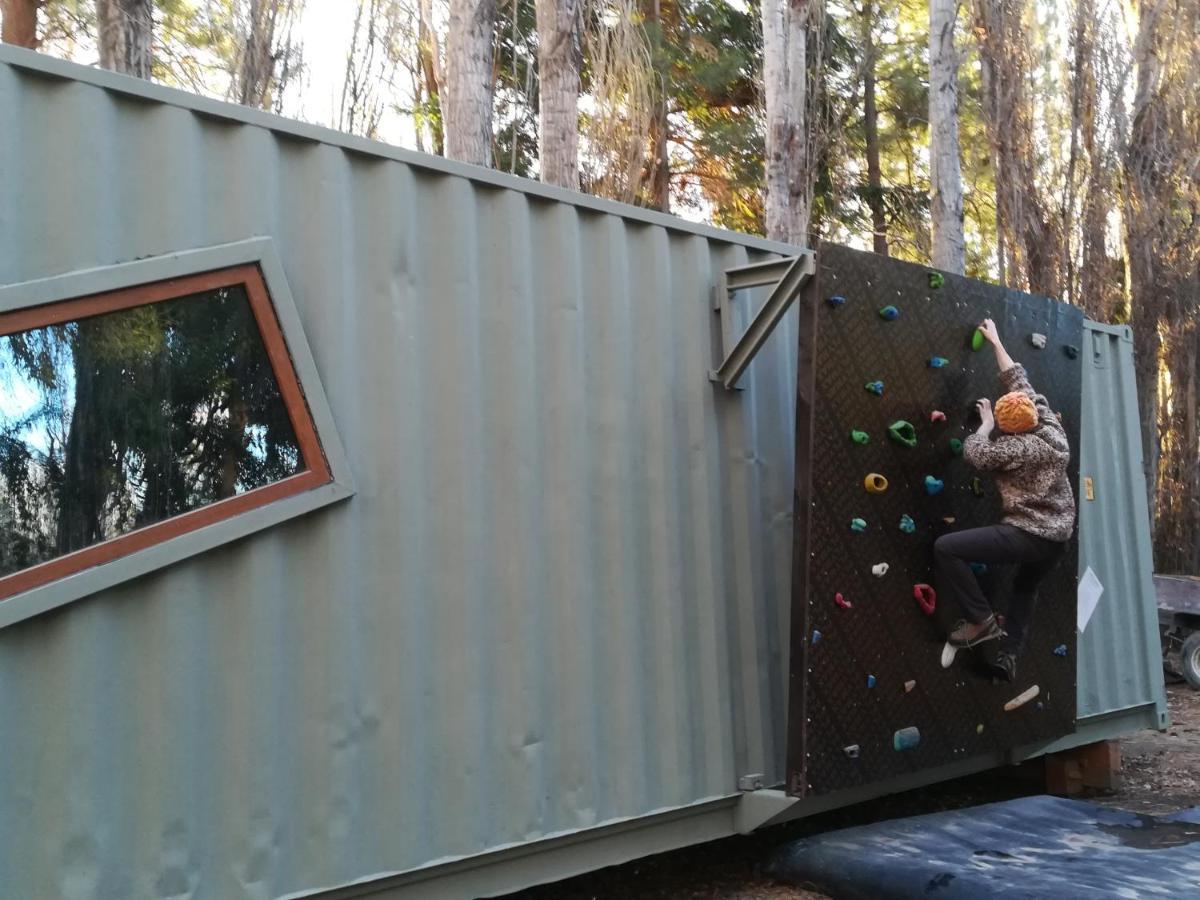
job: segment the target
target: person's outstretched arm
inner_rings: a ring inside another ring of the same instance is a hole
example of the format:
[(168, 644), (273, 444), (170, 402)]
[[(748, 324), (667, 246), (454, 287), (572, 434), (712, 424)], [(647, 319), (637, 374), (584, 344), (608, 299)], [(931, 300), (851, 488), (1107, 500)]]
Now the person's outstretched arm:
[(978, 328), (992, 345), (999, 370), (1002, 373), (1012, 368), (1015, 364), (1013, 360), (1004, 347), (999, 337), (995, 322), (991, 319), (986, 317)]
[(1014, 361), (1002, 344), (994, 321), (989, 318), (983, 321), (978, 328), (992, 345), (1000, 372), (1000, 382), (1005, 391), (1022, 391), (1033, 400), (1039, 419), (1039, 424), (1046, 427), (1058, 436), (1052, 441), (1063, 450), (1067, 449), (1067, 436), (1057, 415), (1051, 408), (1046, 397), (1034, 390), (1028, 379), (1024, 367)]

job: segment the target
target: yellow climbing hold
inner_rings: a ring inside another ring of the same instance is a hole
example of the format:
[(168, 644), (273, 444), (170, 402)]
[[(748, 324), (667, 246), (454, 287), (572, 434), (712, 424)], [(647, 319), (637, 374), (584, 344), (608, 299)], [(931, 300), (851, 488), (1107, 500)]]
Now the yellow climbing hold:
[(886, 491), (888, 486), (888, 479), (879, 473), (869, 473), (864, 480), (864, 485), (867, 491), (871, 493), (882, 493)]

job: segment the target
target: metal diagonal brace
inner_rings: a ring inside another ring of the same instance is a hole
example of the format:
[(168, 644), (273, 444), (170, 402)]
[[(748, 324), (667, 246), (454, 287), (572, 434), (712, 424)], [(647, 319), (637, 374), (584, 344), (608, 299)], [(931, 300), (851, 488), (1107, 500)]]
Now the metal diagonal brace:
[[(790, 307), (805, 283), (816, 272), (815, 253), (807, 250), (796, 256), (726, 270), (716, 300), (721, 319), (722, 335), (726, 356), (718, 369), (710, 371), (709, 378), (729, 390), (736, 389), (738, 380)], [(745, 331), (731, 348), (732, 313), (728, 294), (732, 291), (774, 283), (772, 291)]]

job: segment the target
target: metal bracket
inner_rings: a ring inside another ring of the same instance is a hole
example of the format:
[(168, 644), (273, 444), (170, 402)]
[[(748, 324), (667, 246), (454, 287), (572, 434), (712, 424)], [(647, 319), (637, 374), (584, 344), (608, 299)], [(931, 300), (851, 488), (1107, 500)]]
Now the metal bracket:
[(747, 792), (742, 794), (734, 811), (734, 829), (740, 834), (748, 834), (777, 818), (785, 813), (798, 803), (800, 798), (787, 795), (781, 790), (766, 789)]
[[(809, 249), (797, 255), (729, 269), (724, 272), (714, 300), (720, 321), (724, 359), (720, 366), (709, 373), (710, 380), (719, 383), (728, 390), (736, 389), (738, 380), (793, 303), (803, 286), (816, 270), (815, 253)], [(770, 294), (743, 334), (736, 340), (733, 335), (733, 313), (729, 295), (734, 291), (765, 285), (774, 285)]]

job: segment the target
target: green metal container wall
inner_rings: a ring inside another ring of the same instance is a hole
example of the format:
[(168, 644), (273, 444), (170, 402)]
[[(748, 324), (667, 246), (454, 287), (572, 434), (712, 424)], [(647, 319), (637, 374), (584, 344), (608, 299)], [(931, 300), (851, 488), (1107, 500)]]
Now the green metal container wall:
[[(791, 313), (747, 372), (742, 391), (726, 394), (706, 379), (719, 351), (711, 293), (722, 271), (790, 248), (344, 135), (6, 47), (0, 49), (0, 285), (259, 236), (274, 240), (358, 488), (353, 499), (0, 631), (0, 880), (6, 897), (304, 897), (331, 887), (348, 897), (385, 885), (427, 896), (482, 895), (733, 832), (740, 777), (760, 772), (768, 786), (783, 780), (791, 538), (796, 319)], [(1111, 568), (1138, 534), (1133, 449), (1085, 421), (1084, 465), (1108, 466), (1114, 483), (1083, 513), (1087, 554), (1108, 590), (1080, 646), (1080, 708), (1107, 714), (1161, 702), (1146, 559)], [(1134, 414), (1130, 358), (1122, 349), (1109, 369), (1085, 368), (1085, 417), (1096, 415), (1097, 377), (1125, 404), (1099, 407), (1105, 423)], [(1101, 724), (1115, 735), (1134, 721), (1115, 713)]]

